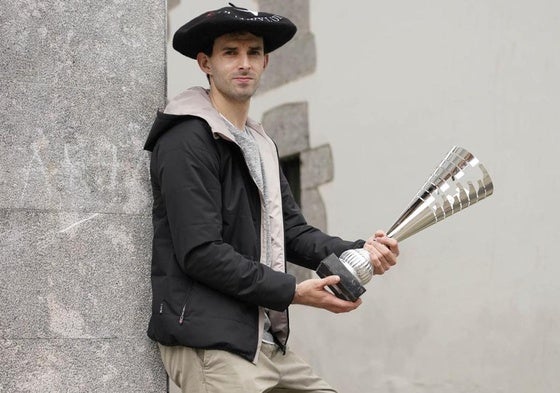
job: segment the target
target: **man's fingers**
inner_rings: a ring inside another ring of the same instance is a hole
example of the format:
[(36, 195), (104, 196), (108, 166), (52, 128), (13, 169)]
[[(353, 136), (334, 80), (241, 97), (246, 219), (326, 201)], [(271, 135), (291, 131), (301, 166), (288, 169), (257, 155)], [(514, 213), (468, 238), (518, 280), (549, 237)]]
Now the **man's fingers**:
[(370, 262), (374, 268), (374, 269), (378, 274), (382, 274), (384, 271), (384, 269), (380, 258), (381, 256), (375, 247), (371, 245), (367, 244), (363, 247), (369, 252), (370, 256)]
[(328, 276), (322, 279), (322, 284), (323, 288), (325, 286), (337, 284), (340, 280), (340, 277), (336, 275), (330, 275), (332, 276)]
[(399, 251), (398, 244), (397, 240), (384, 236), (376, 239), (376, 241), (386, 246), (395, 256), (399, 256)]
[(400, 255), (399, 254), (398, 241), (394, 239), (387, 237), (387, 233), (382, 230), (377, 230), (374, 234), (367, 239), (366, 244), (374, 245), (379, 243), (384, 245), (396, 256)]
[[(341, 299), (336, 296), (330, 292), (326, 291), (322, 297), (323, 304), (321, 307), (325, 309), (334, 313), (343, 313), (351, 311), (357, 308), (362, 302), (361, 298), (353, 302)], [(340, 277), (337, 275), (332, 275), (324, 278), (320, 280), (320, 284), (323, 288), (330, 285), (334, 285), (340, 282)]]
[(325, 308), (329, 311), (336, 313), (342, 313), (349, 312), (354, 310), (362, 304), (362, 300), (358, 299), (354, 302), (343, 300), (339, 298), (334, 295), (331, 296), (333, 297), (329, 297), (329, 304)]
[[(396, 260), (397, 254), (392, 251), (389, 247), (394, 244), (395, 247), (397, 242), (393, 239), (387, 238), (380, 238), (379, 240), (369, 245), (369, 246), (373, 248), (378, 253), (375, 255), (380, 255), (382, 259), (384, 259), (391, 265), (396, 264)], [(397, 250), (398, 252), (398, 247)]]
[(370, 261), (373, 267), (376, 274), (382, 274), (386, 271), (390, 269), (390, 267), (396, 264), (396, 256), (385, 246), (379, 243), (375, 244), (367, 244), (363, 246), (370, 254)]
[(381, 230), (377, 230), (374, 235), (376, 237), (374, 238), (386, 237), (386, 233), (385, 232)]

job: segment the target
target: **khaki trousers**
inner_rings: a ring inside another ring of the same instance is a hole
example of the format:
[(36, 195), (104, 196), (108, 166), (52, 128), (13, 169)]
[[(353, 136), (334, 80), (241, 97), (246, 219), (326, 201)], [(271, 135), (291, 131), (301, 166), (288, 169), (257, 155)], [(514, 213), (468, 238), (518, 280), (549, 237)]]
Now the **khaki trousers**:
[(183, 393), (296, 393), (300, 392), (317, 393), (337, 393), (334, 389), (313, 373), (309, 365), (288, 349), (285, 355), (275, 345), (263, 343), (257, 365), (229, 352), (220, 350), (195, 349), (190, 347), (176, 346), (170, 347), (159, 344), (162, 360), (167, 372), (170, 377)]

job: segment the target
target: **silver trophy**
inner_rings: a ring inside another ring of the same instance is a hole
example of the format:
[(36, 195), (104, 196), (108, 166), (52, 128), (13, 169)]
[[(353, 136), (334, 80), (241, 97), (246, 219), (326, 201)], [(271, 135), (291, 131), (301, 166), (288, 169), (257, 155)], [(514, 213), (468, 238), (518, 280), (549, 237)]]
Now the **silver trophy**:
[[(489, 196), (493, 193), (493, 183), (487, 171), (477, 158), (464, 148), (454, 146), (434, 171), (412, 200), (408, 207), (400, 216), (387, 232), (387, 236), (401, 241)], [(324, 259), (317, 270), (318, 275), (322, 277), (331, 274), (337, 274), (341, 276), (341, 282), (331, 288), (336, 295), (345, 299), (355, 301), (365, 290), (364, 285), (371, 280), (373, 273), (368, 251), (362, 249), (346, 250), (338, 259), (334, 254)]]

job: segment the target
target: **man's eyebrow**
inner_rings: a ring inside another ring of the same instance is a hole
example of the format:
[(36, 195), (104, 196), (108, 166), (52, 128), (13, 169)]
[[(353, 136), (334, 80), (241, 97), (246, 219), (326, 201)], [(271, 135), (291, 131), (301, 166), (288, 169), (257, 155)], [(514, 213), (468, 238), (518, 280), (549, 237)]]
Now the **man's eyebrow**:
[[(220, 51), (232, 51), (239, 50), (239, 47), (237, 46), (225, 46), (221, 48), (220, 47)], [(256, 50), (260, 51), (264, 51), (264, 46), (262, 45), (257, 45), (253, 46), (251, 46), (250, 45), (249, 50), (255, 51)]]

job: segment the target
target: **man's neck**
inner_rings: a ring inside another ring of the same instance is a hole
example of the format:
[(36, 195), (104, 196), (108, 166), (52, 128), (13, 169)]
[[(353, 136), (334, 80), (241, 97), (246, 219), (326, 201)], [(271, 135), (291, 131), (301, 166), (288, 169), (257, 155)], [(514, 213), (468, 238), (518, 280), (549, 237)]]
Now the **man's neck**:
[(216, 110), (237, 128), (241, 130), (245, 129), (245, 124), (247, 120), (250, 104), (250, 100), (244, 101), (243, 102), (239, 101), (229, 100), (221, 94), (216, 94), (211, 88), (210, 93), (210, 98), (213, 105)]

